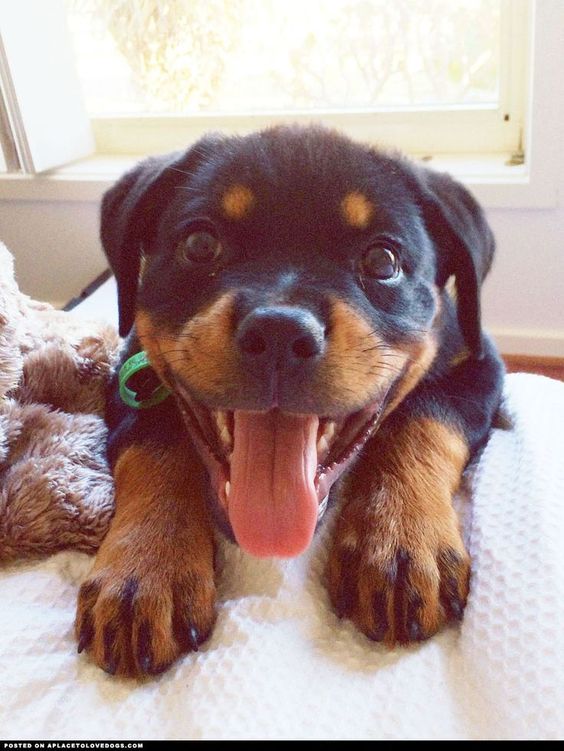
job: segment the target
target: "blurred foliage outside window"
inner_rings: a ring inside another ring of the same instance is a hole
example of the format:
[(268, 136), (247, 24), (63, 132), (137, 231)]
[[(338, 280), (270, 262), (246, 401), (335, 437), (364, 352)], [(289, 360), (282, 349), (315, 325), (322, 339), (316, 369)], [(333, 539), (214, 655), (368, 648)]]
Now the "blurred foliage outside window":
[(360, 110), (496, 106), (499, 98), (501, 0), (67, 0), (69, 23), (87, 107), (92, 116), (280, 112), (334, 110), (341, 112)]

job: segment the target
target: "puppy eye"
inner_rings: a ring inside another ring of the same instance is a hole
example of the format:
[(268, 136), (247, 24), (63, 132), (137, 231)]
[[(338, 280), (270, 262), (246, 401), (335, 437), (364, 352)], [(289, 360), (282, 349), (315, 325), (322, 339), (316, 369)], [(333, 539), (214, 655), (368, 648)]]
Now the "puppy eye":
[(178, 245), (178, 251), (183, 260), (189, 261), (193, 263), (209, 263), (217, 259), (222, 251), (222, 245), (216, 236), (209, 231), (204, 230), (200, 230), (192, 233)]
[(387, 280), (392, 279), (398, 276), (400, 271), (400, 265), (397, 253), (390, 247), (384, 244), (376, 244), (369, 247), (365, 253), (361, 263), (361, 269), (363, 274), (370, 277), (381, 280)]

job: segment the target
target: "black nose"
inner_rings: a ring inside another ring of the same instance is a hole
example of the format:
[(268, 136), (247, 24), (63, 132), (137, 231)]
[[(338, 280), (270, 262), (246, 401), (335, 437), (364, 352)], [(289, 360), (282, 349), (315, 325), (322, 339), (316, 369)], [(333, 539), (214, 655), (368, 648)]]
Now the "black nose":
[(325, 329), (313, 313), (303, 308), (288, 306), (257, 307), (241, 321), (236, 337), (239, 348), (248, 364), (268, 363), (272, 368), (283, 364), (304, 364), (323, 354), (325, 346)]

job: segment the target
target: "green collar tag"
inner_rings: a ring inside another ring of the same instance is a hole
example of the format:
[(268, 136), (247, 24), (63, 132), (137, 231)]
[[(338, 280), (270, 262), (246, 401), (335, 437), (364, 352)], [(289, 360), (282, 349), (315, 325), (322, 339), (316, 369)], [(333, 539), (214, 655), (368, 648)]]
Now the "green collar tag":
[(139, 371), (145, 369), (152, 367), (145, 352), (141, 351), (127, 360), (122, 366), (119, 371), (119, 391), (122, 401), (127, 405), (136, 409), (143, 409), (152, 407), (157, 405), (166, 399), (172, 393), (162, 384), (157, 387), (147, 399), (141, 400), (137, 400), (137, 393), (127, 386), (128, 380)]

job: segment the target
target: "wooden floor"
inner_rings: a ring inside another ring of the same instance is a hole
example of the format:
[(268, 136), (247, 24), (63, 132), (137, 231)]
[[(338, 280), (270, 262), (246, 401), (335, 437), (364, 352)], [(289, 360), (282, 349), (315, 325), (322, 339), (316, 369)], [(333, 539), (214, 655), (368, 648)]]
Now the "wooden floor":
[(555, 379), (564, 381), (564, 358), (538, 357), (514, 355), (504, 355), (504, 359), (508, 373), (521, 372), (535, 373)]

